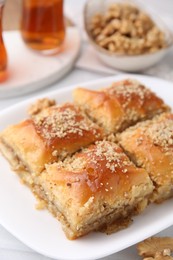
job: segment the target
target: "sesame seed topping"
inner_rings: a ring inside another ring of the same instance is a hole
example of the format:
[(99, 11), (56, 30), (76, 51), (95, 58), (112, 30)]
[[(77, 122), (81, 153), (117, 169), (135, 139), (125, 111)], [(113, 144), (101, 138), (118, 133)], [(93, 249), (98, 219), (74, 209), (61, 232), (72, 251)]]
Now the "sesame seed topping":
[(48, 114), (42, 113), (34, 119), (34, 122), (36, 126), (37, 130), (37, 132), (41, 134), (44, 138), (48, 139), (57, 138), (63, 138), (67, 137), (72, 134), (76, 134), (79, 136), (84, 136), (85, 132), (87, 131), (91, 131), (91, 133), (97, 137), (99, 137), (100, 133), (99, 135), (98, 127), (85, 116), (76, 108), (72, 105), (68, 104), (60, 106), (59, 106), (47, 112)]
[[(60, 161), (57, 163), (57, 167), (62, 168), (62, 167), (70, 171), (75, 171), (79, 169), (85, 168), (86, 164), (86, 162), (83, 158), (73, 155), (75, 156), (69, 157), (68, 157), (63, 161), (64, 162)], [(80, 181), (79, 177), (78, 179), (77, 177), (76, 180), (77, 182), (77, 178), (78, 180), (79, 181)]]
[(169, 119), (164, 120), (164, 121), (153, 124), (148, 128), (147, 127), (146, 133), (152, 140), (155, 145), (158, 145), (166, 149), (166, 151), (168, 147), (173, 146), (173, 120)]
[(118, 145), (114, 143), (112, 143), (108, 141), (102, 140), (104, 141), (97, 141), (93, 149), (84, 149), (83, 152), (87, 154), (91, 163), (98, 164), (98, 162), (100, 162), (105, 161), (105, 165), (107, 169), (108, 169), (112, 172), (115, 172), (117, 168), (122, 168), (126, 166), (131, 164), (131, 162), (126, 157)]
[(110, 94), (115, 95), (118, 97), (124, 97), (125, 99), (123, 106), (126, 107), (128, 106), (129, 102), (131, 102), (134, 97), (134, 95), (139, 98), (138, 99), (142, 105), (145, 99), (151, 92), (148, 88), (145, 87), (139, 82), (137, 80), (127, 79), (128, 80), (121, 81), (117, 83), (112, 84), (112, 85), (108, 90)]
[[(128, 172), (127, 167), (133, 164), (130, 161), (117, 144), (104, 140), (102, 141), (98, 141), (94, 144), (96, 145), (92, 145), (88, 148), (84, 148), (81, 153), (80, 151), (72, 156), (68, 156), (63, 162), (61, 161), (58, 162), (57, 165), (58, 168), (63, 168), (67, 170), (75, 172), (79, 172), (82, 170), (86, 171), (87, 173), (88, 174), (92, 176), (95, 172), (99, 171), (100, 172), (104, 172), (104, 167), (112, 173), (119, 171), (125, 174), (126, 173)], [(111, 184), (108, 182), (105, 183), (105, 185), (102, 181), (99, 186), (104, 186), (104, 185), (108, 186)]]
[[(149, 109), (149, 107), (146, 107), (145, 104), (146, 100), (150, 100), (152, 96), (156, 95), (154, 93), (139, 82), (137, 80), (127, 79), (128, 80), (123, 80), (119, 82), (113, 83), (112, 86), (107, 89), (103, 90), (107, 93), (112, 97), (114, 97), (119, 100), (120, 103), (122, 107), (125, 112), (123, 116), (122, 117), (122, 122), (136, 122), (146, 117), (147, 117), (147, 112)], [(139, 112), (140, 108), (143, 107), (143, 113)]]
[[(146, 139), (150, 140), (148, 144), (151, 149), (153, 145), (157, 146), (161, 148), (165, 155), (171, 155), (173, 152), (173, 115), (169, 113), (165, 113), (154, 117), (154, 119), (141, 122), (129, 128), (123, 133), (118, 136), (118, 139), (120, 136), (120, 143), (124, 138), (124, 141), (132, 136), (136, 135), (137, 132), (138, 138), (136, 138), (136, 142), (138, 146), (142, 146)], [(160, 162), (162, 162), (160, 158)], [(146, 160), (147, 162), (147, 157)]]

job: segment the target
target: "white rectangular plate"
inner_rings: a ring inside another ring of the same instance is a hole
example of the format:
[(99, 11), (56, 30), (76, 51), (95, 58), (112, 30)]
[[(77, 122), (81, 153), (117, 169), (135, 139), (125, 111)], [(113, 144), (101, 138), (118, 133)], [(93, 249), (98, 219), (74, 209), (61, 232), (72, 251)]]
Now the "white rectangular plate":
[[(114, 234), (108, 236), (101, 233), (92, 233), (84, 237), (74, 241), (69, 241), (65, 236), (58, 221), (47, 211), (39, 211), (35, 209), (35, 198), (28, 188), (20, 183), (18, 177), (11, 171), (8, 162), (0, 155), (0, 164), (1, 168), (0, 175), (0, 203), (1, 207), (0, 214), (0, 223), (11, 233), (20, 240), (31, 248), (42, 254), (56, 259), (83, 260), (97, 259), (112, 254), (128, 247), (173, 225), (173, 198), (159, 205), (150, 205), (144, 213), (134, 218), (133, 224), (126, 229)], [(165, 100), (168, 105), (173, 106), (172, 100), (173, 94), (173, 84), (159, 79), (149, 77), (133, 75), (123, 75), (114, 77), (106, 78), (82, 84), (80, 86), (93, 89), (109, 86), (114, 81), (127, 78), (134, 78), (141, 81), (144, 84), (149, 87)], [(18, 122), (27, 116), (26, 112), (29, 105), (42, 96), (37, 97), (21, 103), (1, 112), (0, 119), (0, 131), (9, 125)], [(43, 96), (57, 99), (58, 103), (72, 100), (72, 91), (76, 86), (71, 87), (54, 91)]]

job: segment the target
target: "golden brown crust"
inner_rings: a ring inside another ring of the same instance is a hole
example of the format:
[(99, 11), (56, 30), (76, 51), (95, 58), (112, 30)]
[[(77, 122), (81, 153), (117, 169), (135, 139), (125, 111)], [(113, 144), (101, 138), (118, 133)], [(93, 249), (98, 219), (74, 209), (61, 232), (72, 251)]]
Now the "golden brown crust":
[(73, 94), (75, 103), (81, 107), (89, 116), (101, 126), (103, 126), (104, 130), (108, 133), (115, 133), (123, 130), (129, 126), (134, 124), (139, 121), (152, 117), (165, 111), (171, 110), (164, 104), (163, 100), (158, 97), (152, 92), (137, 81), (128, 79), (114, 83), (108, 88), (103, 89), (98, 91), (94, 91), (80, 88), (76, 89)]
[(1, 135), (1, 141), (4, 145), (8, 145), (14, 153), (18, 156), (30, 172), (39, 173), (44, 169), (45, 164), (57, 161), (59, 158), (63, 158), (69, 154), (71, 154), (97, 140), (102, 139), (102, 132), (97, 125), (96, 125), (87, 118), (75, 107), (71, 104), (65, 104), (61, 106), (52, 107), (45, 110), (40, 114), (31, 119), (26, 120), (16, 125), (8, 127)]
[[(80, 236), (92, 230), (99, 229), (99, 227), (106, 223), (110, 223), (121, 216), (122, 217), (127, 217), (127, 212), (135, 211), (133, 210), (143, 200), (147, 198), (152, 191), (153, 187), (147, 173), (142, 169), (136, 168), (122, 151), (116, 144), (106, 141), (100, 141), (89, 147), (62, 162), (55, 164), (49, 165), (46, 167), (46, 171), (41, 174), (38, 179), (39, 184), (41, 184), (45, 194), (49, 194), (48, 200), (53, 202), (57, 206), (57, 210), (61, 212), (66, 218), (71, 230), (73, 230), (73, 238)], [(97, 225), (92, 223), (97, 222)], [(68, 231), (66, 231), (68, 236), (69, 236)]]
[(77, 200), (81, 203), (86, 203), (93, 194), (97, 193), (101, 194), (105, 197), (109, 197), (110, 200), (114, 200), (115, 194), (119, 196), (126, 196), (125, 194), (132, 187), (133, 183), (138, 186), (143, 183), (143, 179), (149, 179), (148, 174), (144, 170), (136, 168), (130, 161), (119, 146), (113, 143), (106, 141), (100, 141), (93, 145), (89, 146), (91, 147), (85, 149), (80, 153), (76, 154), (72, 157), (68, 158), (63, 162), (47, 166), (47, 169), (51, 169), (51, 175), (49, 175), (50, 180), (56, 182), (57, 186), (61, 184), (65, 187), (71, 184), (71, 193), (73, 189), (72, 186), (74, 187), (74, 193), (77, 186), (78, 193), (80, 191), (80, 196), (77, 196)]
[(153, 201), (159, 202), (173, 195), (173, 191), (172, 187), (173, 183), (173, 164), (172, 160), (173, 148), (173, 114), (163, 114), (157, 117), (153, 120), (140, 123), (135, 126), (128, 129), (124, 132), (118, 135), (118, 139), (123, 149), (127, 152), (129, 156), (138, 166), (143, 167), (148, 171), (151, 178), (154, 183), (155, 187), (155, 191), (151, 199)]

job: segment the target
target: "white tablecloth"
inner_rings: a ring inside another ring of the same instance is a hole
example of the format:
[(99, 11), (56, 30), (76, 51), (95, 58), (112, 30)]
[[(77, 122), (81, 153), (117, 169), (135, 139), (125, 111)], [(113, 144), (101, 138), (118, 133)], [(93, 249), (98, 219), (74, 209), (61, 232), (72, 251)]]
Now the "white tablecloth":
[[(27, 247), (10, 234), (0, 225), (0, 260), (50, 260), (50, 258), (45, 257), (38, 254)], [(95, 72), (90, 72), (74, 68), (72, 72), (68, 75), (63, 78), (63, 79), (53, 86), (36, 93), (33, 93), (24, 97), (15, 98), (11, 99), (4, 100), (0, 100), (0, 111), (5, 108), (9, 107), (10, 105), (15, 104), (26, 99), (30, 97), (35, 96), (40, 93), (46, 93), (46, 91), (65, 87), (66, 86), (99, 78), (106, 76), (106, 74)], [(156, 11), (158, 11), (158, 13), (162, 13), (170, 19), (170, 16), (173, 20), (173, 0), (157, 1), (159, 0), (146, 0), (145, 2), (154, 6)], [(114, 255), (106, 257), (104, 260), (136, 260), (141, 259), (137, 256), (136, 247), (134, 246)], [(67, 4), (67, 9), (70, 11), (75, 10), (78, 6), (78, 10), (80, 10), (84, 0), (66, 0)], [(173, 227), (172, 227), (160, 233), (163, 236), (173, 236)]]

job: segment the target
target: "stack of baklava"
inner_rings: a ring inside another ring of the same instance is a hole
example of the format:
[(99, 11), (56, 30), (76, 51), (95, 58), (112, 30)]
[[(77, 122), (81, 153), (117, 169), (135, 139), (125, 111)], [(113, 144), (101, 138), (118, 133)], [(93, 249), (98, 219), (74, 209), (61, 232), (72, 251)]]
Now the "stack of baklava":
[(117, 82), (106, 88), (99, 90), (93, 90), (78, 88), (74, 90), (74, 104), (68, 103), (57, 105), (53, 102), (45, 99), (40, 101), (31, 108), (29, 118), (15, 125), (10, 126), (0, 134), (0, 150), (10, 163), (13, 169), (30, 188), (33, 192), (60, 221), (66, 234), (69, 239), (74, 239), (93, 231), (115, 231), (127, 226), (131, 221), (131, 217), (142, 212), (150, 202), (161, 202), (173, 195), (173, 116), (170, 112), (170, 108), (159, 97), (137, 81), (129, 79)]

